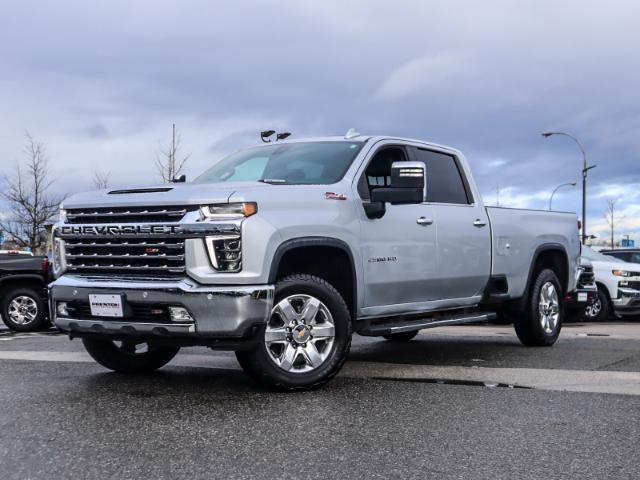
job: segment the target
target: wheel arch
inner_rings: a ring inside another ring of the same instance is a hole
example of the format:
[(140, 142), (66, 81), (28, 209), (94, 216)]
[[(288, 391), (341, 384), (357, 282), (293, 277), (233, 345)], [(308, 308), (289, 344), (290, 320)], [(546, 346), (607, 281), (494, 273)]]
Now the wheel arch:
[(17, 275), (11, 275), (6, 277), (0, 278), (0, 295), (4, 295), (8, 291), (20, 288), (31, 288), (42, 293), (45, 297), (47, 284), (45, 280), (40, 276), (36, 274), (19, 274)]
[[(333, 237), (309, 236), (293, 238), (285, 241), (278, 246), (272, 259), (268, 279), (269, 283), (275, 283), (279, 278), (288, 273), (307, 273), (316, 275), (332, 284), (343, 296), (353, 319), (357, 316), (357, 297), (358, 293), (356, 264), (352, 250), (345, 241)], [(344, 265), (341, 270), (334, 270), (336, 266), (341, 265), (346, 260), (348, 272), (344, 272)]]
[(566, 249), (562, 244), (556, 243), (547, 243), (538, 246), (534, 252), (529, 269), (525, 288), (522, 297), (515, 302), (512, 306), (516, 310), (521, 310), (525, 308), (530, 294), (533, 283), (538, 273), (547, 267), (552, 269), (557, 276), (563, 290), (563, 297), (566, 293), (569, 285), (569, 276), (570, 272), (569, 263), (569, 258)]

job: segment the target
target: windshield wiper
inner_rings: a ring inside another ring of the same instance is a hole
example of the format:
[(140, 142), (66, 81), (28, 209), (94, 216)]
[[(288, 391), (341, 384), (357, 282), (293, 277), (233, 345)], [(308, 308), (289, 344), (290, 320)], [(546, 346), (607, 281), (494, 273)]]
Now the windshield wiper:
[(259, 179), (258, 181), (263, 183), (272, 184), (287, 184), (288, 182), (287, 180), (283, 179)]

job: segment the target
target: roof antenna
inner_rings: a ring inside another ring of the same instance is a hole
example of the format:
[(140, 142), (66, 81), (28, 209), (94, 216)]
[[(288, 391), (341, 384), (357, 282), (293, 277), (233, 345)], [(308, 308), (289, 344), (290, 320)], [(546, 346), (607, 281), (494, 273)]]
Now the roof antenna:
[(275, 133), (277, 133), (273, 130), (269, 130), (265, 131), (262, 131), (260, 134), (261, 140), (265, 143), (269, 143), (272, 141), (271, 140), (267, 138), (271, 136)]
[(276, 137), (276, 141), (283, 140), (289, 137), (292, 134), (289, 132), (281, 132), (283, 133), (278, 133)]
[(355, 130), (357, 129), (353, 128), (350, 128), (345, 135), (344, 138), (348, 140), (349, 139), (351, 139), (360, 136), (360, 133)]

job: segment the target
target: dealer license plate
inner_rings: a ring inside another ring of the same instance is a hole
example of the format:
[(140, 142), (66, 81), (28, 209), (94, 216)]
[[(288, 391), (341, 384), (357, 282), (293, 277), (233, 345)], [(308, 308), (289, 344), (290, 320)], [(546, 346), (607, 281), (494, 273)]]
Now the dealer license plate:
[(91, 315), (101, 317), (123, 317), (122, 299), (121, 295), (93, 294), (89, 294), (89, 299)]

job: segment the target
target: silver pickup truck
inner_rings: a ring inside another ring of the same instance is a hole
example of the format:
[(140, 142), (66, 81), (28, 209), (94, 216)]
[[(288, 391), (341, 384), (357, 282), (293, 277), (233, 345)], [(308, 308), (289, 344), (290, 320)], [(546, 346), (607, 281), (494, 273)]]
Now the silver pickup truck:
[(485, 207), (463, 154), (455, 149), (410, 139), (361, 135), (351, 131), (346, 136), (275, 142), (238, 151), (220, 161), (191, 182), (78, 194), (65, 201), (53, 233), (54, 281), (50, 286), (50, 302), (55, 324), (73, 338), (80, 337), (90, 355), (100, 364), (115, 371), (136, 372), (158, 369), (171, 360), (182, 346), (204, 346), (235, 351), (240, 364), (252, 377), (275, 389), (299, 390), (317, 387), (335, 376), (348, 356), (352, 332), (397, 341), (411, 340), (421, 328), (489, 320), (498, 315), (511, 317), (520, 341), (529, 346), (550, 346), (557, 340), (564, 316), (563, 301), (576, 287), (580, 249), (576, 214)]

